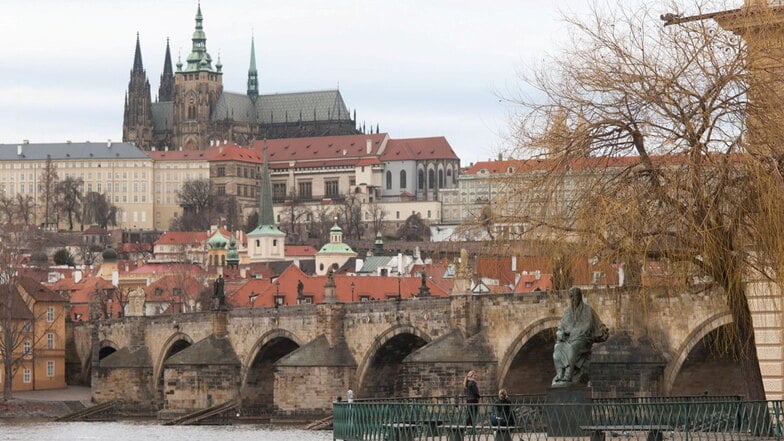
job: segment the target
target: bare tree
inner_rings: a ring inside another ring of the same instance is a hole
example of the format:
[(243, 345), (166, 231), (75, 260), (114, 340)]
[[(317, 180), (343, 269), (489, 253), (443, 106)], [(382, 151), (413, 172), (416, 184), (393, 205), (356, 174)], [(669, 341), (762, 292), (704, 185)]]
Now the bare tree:
[[(661, 26), (659, 2), (633, 6), (620, 1), (609, 10), (594, 9), (588, 19), (565, 18), (573, 37), (566, 49), (550, 58), (523, 81), (536, 90), (537, 100), (520, 99), (519, 156), (538, 158), (537, 171), (513, 178), (511, 186), (534, 177), (529, 188), (508, 193), (527, 196), (516, 208), (517, 215), (531, 224), (526, 237), (552, 240), (560, 250), (567, 244), (572, 253), (610, 257), (638, 269), (646, 259), (660, 258), (679, 264), (684, 277), (708, 282), (725, 296), (732, 317), (725, 349), (741, 357), (747, 396), (752, 399), (765, 399), (744, 278), (752, 270), (780, 282), (784, 244), (784, 214), (777, 198), (784, 189), (778, 131), (781, 111), (781, 88), (770, 80), (775, 65), (749, 67), (748, 60), (759, 60), (762, 46), (752, 47), (711, 20), (686, 21), (677, 26)], [(723, 3), (692, 4), (694, 14), (724, 9)], [(765, 129), (764, 136), (744, 136), (749, 118)]]
[(15, 198), (8, 196), (4, 195), (0, 195), (0, 212), (3, 216), (6, 223), (11, 224), (13, 221), (15, 214)]
[(171, 226), (172, 230), (185, 231), (196, 231), (207, 230), (210, 226), (213, 217), (212, 208), (212, 203), (213, 199), (211, 183), (209, 179), (197, 179), (186, 181), (181, 189), (178, 193), (178, 200), (180, 205), (183, 209), (182, 215), (173, 219)]
[(59, 182), (56, 165), (52, 160), (50, 156), (47, 156), (46, 163), (39, 179), (41, 184), (40, 199), (44, 207), (44, 217), (43, 221), (46, 229), (53, 224), (56, 224), (55, 220), (57, 217), (55, 212), (58, 202), (58, 197), (57, 186)]
[(302, 243), (303, 236), (303, 223), (306, 218), (309, 211), (302, 204), (296, 192), (293, 189), (285, 203), (285, 208), (282, 212), (281, 224), (287, 233), (287, 239), (294, 243)]
[(362, 200), (360, 196), (355, 193), (349, 193), (343, 201), (340, 211), (340, 216), (342, 218), (344, 229), (344, 234), (346, 238), (352, 238), (357, 240), (361, 239), (364, 231), (362, 219)]
[(383, 226), (387, 213), (382, 207), (378, 200), (379, 199), (373, 199), (373, 201), (369, 203), (367, 207), (370, 214), (371, 220), (371, 225), (374, 238), (380, 231), (383, 235)]
[(15, 207), (15, 214), (25, 225), (29, 225), (34, 222), (35, 212), (34, 214), (35, 206), (34, 201), (32, 196), (27, 195), (17, 194), (16, 202)]
[(73, 231), (74, 221), (81, 221), (82, 217), (82, 206), (84, 198), (82, 188), (84, 183), (82, 178), (67, 176), (56, 185), (56, 190), (59, 195), (59, 211), (67, 217), (70, 231)]
[(82, 220), (87, 224), (95, 224), (102, 228), (106, 228), (110, 225), (116, 225), (116, 220), (118, 208), (103, 194), (95, 192), (89, 192), (84, 196)]

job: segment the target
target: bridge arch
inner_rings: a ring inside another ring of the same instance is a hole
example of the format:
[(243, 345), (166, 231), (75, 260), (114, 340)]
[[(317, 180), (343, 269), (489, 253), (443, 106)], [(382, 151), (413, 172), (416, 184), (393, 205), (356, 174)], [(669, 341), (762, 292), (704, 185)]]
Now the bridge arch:
[(251, 409), (254, 414), (268, 414), (273, 411), (275, 402), (274, 385), (274, 365), (278, 360), (302, 346), (302, 341), (293, 332), (283, 329), (273, 329), (263, 334), (259, 337), (243, 362), (243, 370), (240, 390), (243, 406), (246, 410)]
[[(358, 397), (367, 398), (367, 394), (371, 388), (369, 383), (368, 374), (376, 362), (385, 356), (392, 359), (384, 361), (392, 361), (398, 368), (403, 358), (431, 341), (431, 337), (424, 332), (410, 325), (397, 324), (388, 329), (375, 338), (372, 344), (363, 357), (358, 367), (356, 379), (357, 384), (355, 389)], [(389, 378), (388, 376), (376, 375), (375, 377)]]
[(678, 375), (692, 350), (709, 334), (717, 330), (721, 327), (732, 323), (733, 319), (729, 313), (721, 313), (711, 316), (689, 334), (679, 348), (675, 351), (675, 355), (670, 361), (664, 371), (662, 383), (665, 395), (670, 395)]
[(170, 336), (162, 346), (160, 352), (155, 360), (153, 360), (154, 366), (152, 382), (153, 390), (157, 390), (162, 399), (163, 387), (163, 373), (165, 360), (193, 344), (193, 339), (187, 334), (180, 332), (176, 332)]
[[(497, 378), (497, 389), (504, 387), (509, 387), (506, 380), (515, 361), (522, 350), (530, 343), (536, 348), (538, 348), (550, 354), (547, 359), (549, 362), (553, 347), (548, 345), (542, 346), (544, 334), (546, 331), (557, 328), (560, 321), (559, 317), (552, 316), (540, 319), (532, 323), (521, 331), (508, 348), (504, 354), (499, 364)], [(539, 391), (527, 391), (509, 390), (513, 393), (524, 393), (541, 392)], [(552, 361), (547, 365), (552, 367)], [(552, 369), (554, 374), (554, 366)]]

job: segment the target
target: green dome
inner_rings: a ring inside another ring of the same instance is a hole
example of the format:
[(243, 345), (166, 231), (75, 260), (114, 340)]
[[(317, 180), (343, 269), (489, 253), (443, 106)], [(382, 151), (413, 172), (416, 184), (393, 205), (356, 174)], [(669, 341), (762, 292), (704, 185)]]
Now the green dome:
[(221, 230), (216, 230), (212, 237), (207, 241), (208, 246), (212, 249), (221, 249), (225, 248), (227, 243), (228, 243), (228, 239), (219, 231)]
[(237, 249), (235, 237), (231, 236), (229, 244), (229, 250), (227, 254), (227, 263), (232, 264), (239, 262), (239, 253)]
[(118, 257), (117, 251), (113, 249), (111, 245), (107, 245), (106, 249), (102, 252), (102, 257), (104, 261), (116, 261)]

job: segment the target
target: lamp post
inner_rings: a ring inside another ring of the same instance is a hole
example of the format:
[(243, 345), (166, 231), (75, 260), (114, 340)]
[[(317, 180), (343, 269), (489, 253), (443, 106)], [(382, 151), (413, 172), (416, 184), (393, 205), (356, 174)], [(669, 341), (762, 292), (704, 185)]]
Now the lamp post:
[(355, 300), (355, 294), (354, 296), (355, 289), (355, 285), (354, 281), (352, 281), (351, 286), (351, 299), (353, 303)]

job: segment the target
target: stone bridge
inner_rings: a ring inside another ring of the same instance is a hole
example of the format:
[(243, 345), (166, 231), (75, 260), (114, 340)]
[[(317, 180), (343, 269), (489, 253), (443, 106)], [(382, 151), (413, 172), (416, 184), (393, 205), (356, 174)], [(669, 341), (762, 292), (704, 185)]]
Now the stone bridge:
[[(355, 398), (402, 396), (453, 396), (462, 394), (461, 379), (470, 368), (478, 371), (482, 394), (494, 394), (502, 386), (514, 394), (544, 393), (555, 375), (551, 356), (555, 329), (569, 300), (565, 293), (458, 295), (449, 297), (242, 309), (171, 316), (131, 317), (78, 326), (75, 330), (75, 346), (83, 374), (90, 377), (96, 402), (121, 399), (139, 408), (181, 413), (240, 397), (243, 408), (280, 415), (317, 415), (330, 411), (332, 401), (352, 388)], [(719, 329), (731, 321), (721, 296), (711, 292), (689, 293), (601, 289), (585, 292), (585, 301), (591, 304), (611, 331), (611, 339), (593, 348), (591, 383), (595, 395), (609, 396), (711, 394), (742, 395), (739, 364), (711, 349)], [(768, 317), (766, 327), (756, 327), (767, 398), (781, 398), (781, 300), (759, 295), (760, 301), (752, 301), (756, 317)]]

